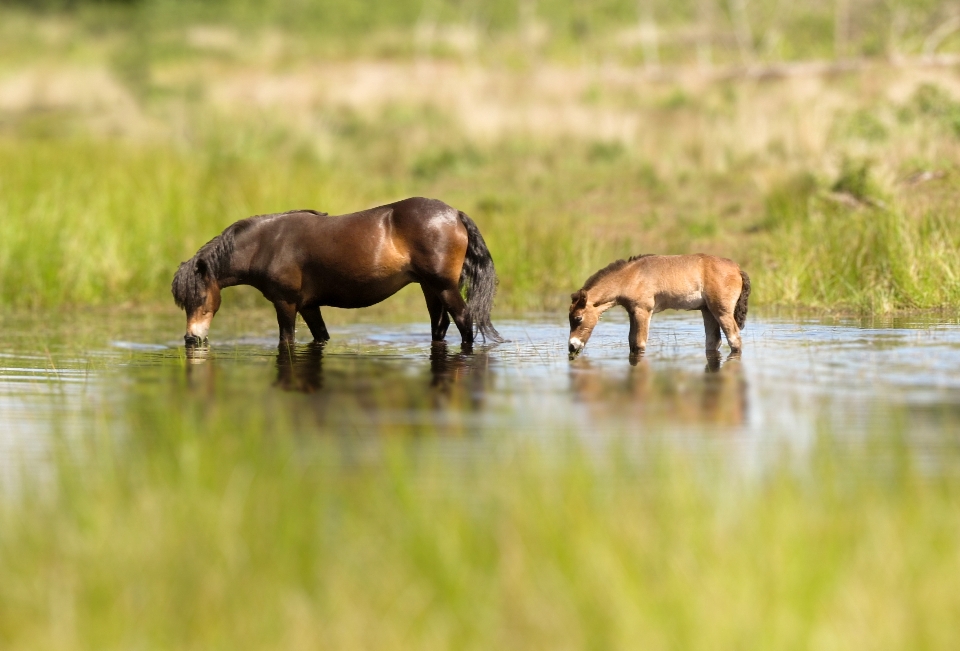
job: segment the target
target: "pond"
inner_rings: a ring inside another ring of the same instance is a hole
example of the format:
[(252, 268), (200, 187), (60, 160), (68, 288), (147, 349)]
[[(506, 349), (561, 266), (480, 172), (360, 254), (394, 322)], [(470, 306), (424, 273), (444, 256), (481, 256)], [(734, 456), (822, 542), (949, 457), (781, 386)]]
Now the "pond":
[[(621, 434), (734, 444), (749, 451), (782, 444), (807, 446), (823, 428), (854, 440), (896, 424), (907, 431), (913, 444), (932, 450), (953, 443), (950, 432), (960, 421), (960, 326), (955, 318), (920, 317), (885, 320), (751, 316), (745, 331), (743, 356), (709, 360), (704, 356), (702, 324), (697, 313), (665, 313), (654, 318), (647, 355), (631, 364), (626, 343), (628, 325), (624, 315), (611, 315), (599, 325), (582, 356), (568, 359), (566, 323), (552, 314), (496, 321), (507, 342), (462, 353), (459, 344), (431, 345), (426, 322), (343, 323), (331, 326), (332, 339), (324, 348), (306, 343), (278, 348), (271, 316), (261, 310), (231, 310), (217, 317), (209, 349), (188, 357), (182, 344), (179, 313), (7, 313), (0, 323), (0, 454), (5, 460), (42, 451), (49, 436), (101, 431), (123, 434), (130, 410), (148, 404), (156, 418), (173, 418), (190, 405), (264, 414), (264, 426), (341, 435), (363, 435), (397, 432), (464, 438), (546, 436), (567, 431), (585, 437)], [(310, 337), (302, 323), (297, 335)]]

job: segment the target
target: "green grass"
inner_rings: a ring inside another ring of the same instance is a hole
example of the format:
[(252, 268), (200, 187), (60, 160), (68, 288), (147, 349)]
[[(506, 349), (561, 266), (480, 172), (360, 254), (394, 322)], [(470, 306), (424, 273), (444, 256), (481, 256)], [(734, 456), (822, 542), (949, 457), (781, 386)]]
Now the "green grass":
[[(633, 0), (595, 0), (589, 4), (572, 0), (487, 0), (483, 2), (455, 0), (262, 0), (125, 0), (110, 2), (99, 0), (7, 0), (0, 4), (7, 25), (8, 49), (45, 57), (54, 49), (87, 52), (90, 48), (77, 42), (95, 38), (117, 52), (116, 67), (130, 73), (147, 61), (183, 57), (185, 24), (232, 29), (239, 38), (231, 47), (215, 46), (226, 59), (248, 57), (247, 46), (265, 32), (280, 30), (296, 41), (295, 49), (335, 57), (409, 58), (426, 55), (450, 59), (479, 59), (523, 66), (539, 56), (566, 62), (588, 61), (653, 65), (639, 27), (652, 20), (657, 26), (656, 63), (666, 65), (775, 63), (843, 58), (918, 55), (931, 45), (939, 52), (955, 52), (960, 42), (948, 31), (937, 35), (936, 26), (951, 16), (950, 4), (941, 0), (868, 0), (850, 9), (845, 28), (837, 24), (843, 5), (810, 1), (794, 3), (788, 8), (773, 0), (759, 0), (737, 7), (691, 0), (652, 0), (639, 7)], [(61, 23), (55, 35), (24, 30), (25, 22), (40, 20)]]
[[(292, 133), (268, 134), (241, 122), (230, 137), (210, 136), (176, 145), (69, 137), (0, 139), (0, 302), (7, 305), (38, 307), (167, 302), (170, 278), (178, 263), (233, 221), (250, 215), (302, 207), (347, 212), (417, 194), (442, 198), (476, 219), (494, 256), (501, 281), (498, 303), (501, 310), (558, 309), (591, 272), (615, 258), (643, 252), (679, 253), (705, 251), (737, 259), (754, 278), (754, 303), (883, 311), (950, 306), (960, 299), (960, 237), (949, 193), (911, 203), (912, 188), (879, 183), (870, 165), (851, 163), (835, 179), (803, 173), (776, 183), (765, 193), (745, 183), (740, 170), (719, 174), (659, 172), (642, 153), (568, 139), (556, 143), (517, 139), (487, 145), (472, 144), (445, 126), (427, 126), (426, 145), (399, 149), (393, 145), (411, 125), (408, 117), (384, 117), (378, 123), (362, 122), (337, 136), (330, 153), (320, 155)], [(953, 185), (949, 177), (936, 183), (940, 193)]]
[(16, 490), (0, 494), (0, 644), (5, 649), (191, 649), (408, 648), (950, 649), (958, 644), (960, 536), (960, 458), (951, 446), (938, 447), (932, 466), (899, 442), (899, 425), (889, 422), (873, 444), (836, 444), (826, 435), (808, 454), (770, 456), (762, 473), (748, 473), (730, 457), (613, 438), (591, 449), (558, 432), (542, 442), (425, 438), (336, 436), (295, 428), (287, 417), (250, 405), (219, 406), (200, 395), (182, 396), (180, 410), (160, 412), (150, 401), (132, 401), (95, 436), (54, 442), (47, 472), (32, 461)]
[[(215, 30), (242, 25), (253, 4), (224, 3), (222, 25), (200, 25), (201, 5), (148, 2), (116, 5), (78, 4), (70, 11), (0, 8), (9, 21), (0, 21), (0, 70), (15, 76), (0, 76), (0, 305), (35, 307), (169, 303), (168, 284), (177, 265), (230, 223), (250, 215), (306, 207), (344, 213), (415, 195), (438, 197), (473, 216), (492, 250), (501, 281), (497, 306), (500, 311), (557, 310), (589, 274), (616, 258), (641, 253), (713, 253), (738, 260), (754, 280), (753, 303), (881, 312), (954, 306), (960, 299), (960, 244), (955, 196), (960, 183), (960, 108), (949, 72), (878, 66), (844, 74), (764, 80), (693, 78), (635, 80), (627, 67), (602, 74), (581, 64), (558, 55), (513, 66), (509, 47), (495, 40), (497, 54), (466, 65), (425, 54), (412, 63), (347, 52), (341, 57), (297, 46), (298, 28), (278, 34), (279, 55), (261, 42), (240, 54), (187, 46), (188, 33), (196, 27), (215, 43), (233, 43), (237, 35)], [(406, 25), (404, 6), (380, 17), (389, 24)], [(277, 1), (262, 9), (275, 18), (296, 7)], [(247, 96), (276, 94), (276, 104), (250, 104)], [(618, 9), (612, 4), (596, 13), (615, 23)], [(396, 77), (407, 85), (383, 91), (383, 80)], [(177, 29), (159, 26), (182, 9)], [(324, 84), (347, 84), (345, 98)], [(574, 9), (556, 1), (556, 17)], [(119, 20), (149, 14), (147, 24)], [(513, 29), (492, 20), (491, 32)], [(304, 17), (304, 31), (320, 19)], [(423, 83), (425, 69), (437, 85)]]

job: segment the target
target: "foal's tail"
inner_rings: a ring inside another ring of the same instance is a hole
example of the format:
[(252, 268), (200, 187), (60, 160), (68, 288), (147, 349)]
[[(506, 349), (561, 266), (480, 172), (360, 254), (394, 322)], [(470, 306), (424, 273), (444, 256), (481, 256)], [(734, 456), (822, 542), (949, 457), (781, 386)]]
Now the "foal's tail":
[(751, 287), (750, 280), (747, 274), (741, 268), (740, 273), (742, 280), (742, 289), (739, 297), (734, 309), (734, 319), (739, 329), (743, 329), (745, 324), (748, 310), (748, 301), (751, 291)]
[(491, 255), (479, 230), (473, 220), (460, 210), (459, 217), (468, 233), (468, 246), (459, 281), (459, 287), (461, 291), (465, 290), (467, 309), (476, 331), (483, 335), (484, 339), (498, 342), (504, 340), (491, 323), (490, 316), (498, 281)]

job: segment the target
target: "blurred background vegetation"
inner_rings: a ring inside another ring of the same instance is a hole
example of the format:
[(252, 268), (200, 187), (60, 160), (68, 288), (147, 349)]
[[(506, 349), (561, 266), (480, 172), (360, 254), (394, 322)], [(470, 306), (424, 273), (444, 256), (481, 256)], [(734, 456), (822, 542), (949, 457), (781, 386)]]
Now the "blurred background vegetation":
[[(553, 309), (594, 270), (614, 258), (642, 252), (709, 252), (737, 258), (753, 276), (757, 303), (880, 312), (954, 305), (960, 296), (960, 241), (953, 198), (960, 152), (960, 9), (948, 2), (728, 0), (575, 2), (568, 0), (266, 1), (135, 0), (107, 2), (0, 2), (0, 301), (7, 305), (36, 306), (163, 302), (175, 266), (230, 223), (248, 215), (304, 207), (344, 213), (412, 195), (438, 196), (475, 217), (491, 246), (501, 277), (500, 310)], [(396, 306), (420, 300), (408, 291)]]

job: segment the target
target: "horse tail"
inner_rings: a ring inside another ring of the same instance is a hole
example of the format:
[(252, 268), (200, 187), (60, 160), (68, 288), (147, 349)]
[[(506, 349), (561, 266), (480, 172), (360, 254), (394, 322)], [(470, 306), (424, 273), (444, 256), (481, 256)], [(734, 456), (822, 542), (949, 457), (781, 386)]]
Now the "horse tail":
[(751, 284), (748, 276), (741, 268), (740, 274), (742, 281), (742, 289), (739, 297), (734, 309), (734, 319), (739, 329), (743, 329), (745, 325), (748, 309), (748, 301), (751, 291)]
[(471, 318), (476, 332), (482, 334), (485, 340), (504, 341), (491, 322), (490, 316), (498, 282), (492, 257), (478, 228), (471, 218), (462, 211), (458, 211), (459, 217), (468, 234), (468, 245), (459, 280), (459, 289), (466, 294), (467, 311)]

